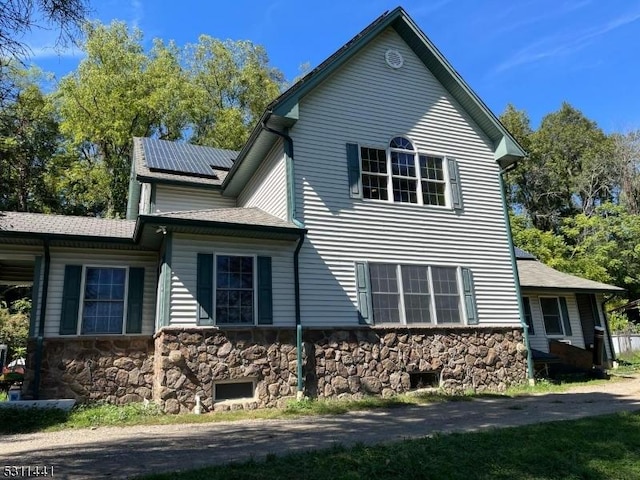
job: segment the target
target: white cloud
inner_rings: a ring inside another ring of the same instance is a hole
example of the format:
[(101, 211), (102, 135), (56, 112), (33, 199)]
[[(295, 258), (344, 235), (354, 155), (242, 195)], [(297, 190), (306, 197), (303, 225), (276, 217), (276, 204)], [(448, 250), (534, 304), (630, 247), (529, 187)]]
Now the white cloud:
[(551, 35), (531, 44), (517, 52), (508, 59), (497, 66), (493, 73), (499, 73), (524, 65), (538, 62), (548, 58), (570, 55), (588, 46), (596, 39), (612, 31), (634, 22), (640, 19), (640, 12), (631, 12), (620, 16), (598, 27), (580, 30), (574, 32)]

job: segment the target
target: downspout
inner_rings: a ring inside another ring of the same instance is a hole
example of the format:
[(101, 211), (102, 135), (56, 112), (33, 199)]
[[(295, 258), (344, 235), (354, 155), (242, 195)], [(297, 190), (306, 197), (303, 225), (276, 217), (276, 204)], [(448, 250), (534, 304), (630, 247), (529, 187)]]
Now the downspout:
[[(304, 228), (304, 224), (297, 218), (295, 183), (294, 155), (293, 140), (287, 133), (276, 130), (268, 126), (267, 123), (272, 114), (270, 110), (260, 124), (262, 129), (283, 139), (286, 167), (288, 216), (290, 221), (299, 228)], [(296, 337), (297, 375), (297, 399), (301, 400), (304, 395), (303, 368), (302, 362), (303, 356), (303, 340), (301, 319), (300, 298), (299, 263), (299, 253), (305, 240), (305, 233), (301, 232), (294, 254), (294, 283), (295, 305)]]
[(295, 303), (296, 338), (297, 356), (297, 399), (301, 401), (304, 396), (303, 377), (302, 352), (302, 328), (301, 321), (300, 298), (299, 264), (299, 253), (304, 242), (305, 236), (304, 232), (301, 232), (294, 254), (294, 281)]
[(511, 262), (515, 283), (515, 287), (518, 304), (520, 323), (523, 329), (524, 342), (527, 349), (527, 375), (530, 386), (535, 383), (533, 361), (529, 338), (528, 327), (524, 318), (523, 311), (524, 311), (520, 286), (520, 282), (514, 250), (508, 207), (505, 194), (505, 185), (503, 175), (504, 174), (514, 168), (516, 164), (512, 165), (499, 171), (499, 177), (500, 189), (503, 206), (503, 211), (505, 222)]
[(50, 265), (50, 256), (49, 241), (44, 239), (44, 261), (43, 284), (42, 293), (40, 303), (40, 314), (38, 330), (38, 334), (36, 340), (36, 353), (33, 392), (33, 396), (36, 400), (39, 399), (40, 390), (43, 344), (45, 321), (49, 279)]
[(601, 307), (603, 315), (603, 322), (606, 333), (607, 336), (611, 354), (611, 358), (612, 366), (616, 361), (616, 354), (612, 339), (610, 330), (608, 317), (605, 308), (605, 304), (614, 298), (616, 294), (613, 294), (607, 298), (605, 297), (601, 304)]

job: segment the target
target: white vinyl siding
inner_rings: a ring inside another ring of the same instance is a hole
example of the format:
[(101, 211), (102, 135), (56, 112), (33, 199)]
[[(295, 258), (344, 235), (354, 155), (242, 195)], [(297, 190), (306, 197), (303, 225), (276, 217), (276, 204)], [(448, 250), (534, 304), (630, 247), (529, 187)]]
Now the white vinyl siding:
[[(530, 302), (533, 325), (535, 333), (534, 335), (529, 335), (529, 341), (532, 348), (545, 352), (549, 352), (549, 339), (562, 340), (569, 340), (573, 346), (584, 349), (585, 347), (581, 324), (576, 299), (574, 294), (569, 292), (539, 291), (531, 291), (524, 288), (522, 292), (523, 297), (528, 297)], [(543, 313), (541, 307), (540, 298), (558, 298), (565, 297), (567, 304), (567, 309), (572, 332), (572, 336), (555, 335), (547, 336), (544, 324)]]
[(238, 206), (247, 208), (256, 207), (268, 213), (284, 220), (288, 220), (286, 165), (283, 149), (283, 145), (280, 139), (273, 147), (238, 197)]
[(153, 213), (159, 213), (177, 211), (204, 210), (219, 208), (231, 208), (236, 207), (236, 202), (235, 198), (222, 197), (220, 190), (210, 188), (198, 188), (155, 184), (155, 209)]
[(151, 188), (151, 184), (147, 183), (143, 183), (141, 186), (140, 200), (139, 205), (139, 209), (138, 214), (146, 214), (150, 213)]
[(293, 282), (293, 253), (295, 249), (295, 242), (272, 241), (237, 238), (173, 234), (171, 266), (172, 264), (170, 319), (170, 326), (196, 326), (197, 312), (197, 253), (206, 253), (233, 255), (270, 256), (272, 259), (273, 326), (295, 326), (295, 302)]
[(146, 252), (123, 250), (83, 249), (69, 248), (51, 248), (51, 261), (48, 296), (46, 310), (45, 337), (58, 337), (61, 312), (64, 281), (65, 265), (94, 265), (120, 267), (124, 266), (131, 267), (143, 267), (145, 271), (145, 280), (143, 302), (142, 334), (151, 335), (154, 331), (154, 323), (156, 298), (157, 254)]
[[(300, 254), (301, 306), (303, 324), (309, 326), (340, 326), (358, 324), (354, 261), (360, 261), (469, 267), (473, 273), (479, 321), (480, 325), (519, 326), (519, 313), (493, 145), (393, 30), (384, 32), (299, 103), (300, 119), (290, 131), (295, 147), (296, 195), (299, 215), (309, 232)], [(385, 148), (391, 138), (400, 134), (414, 140), (417, 151), (437, 152), (457, 160), (464, 208), (459, 212), (437, 206), (401, 204), (350, 198), (346, 153), (346, 143)], [(389, 47), (399, 50), (404, 58), (404, 66), (396, 71), (385, 65), (384, 54)]]

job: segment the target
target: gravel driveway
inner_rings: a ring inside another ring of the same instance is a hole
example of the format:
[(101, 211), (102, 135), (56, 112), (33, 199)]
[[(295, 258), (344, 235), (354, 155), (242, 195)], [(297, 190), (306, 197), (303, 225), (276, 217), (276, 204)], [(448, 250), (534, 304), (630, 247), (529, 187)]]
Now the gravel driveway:
[(497, 427), (512, 426), (606, 414), (616, 412), (640, 410), (640, 376), (603, 385), (577, 387), (564, 393), (538, 395), (515, 398), (482, 398), (471, 401), (446, 402), (390, 409), (356, 412), (335, 416), (321, 416), (284, 420), (263, 420), (204, 424), (116, 427), (4, 436), (0, 438), (0, 470), (6, 465), (53, 465), (56, 479), (128, 478), (147, 473), (190, 469), (252, 458), (260, 459), (269, 454), (330, 447), (335, 444), (378, 443), (421, 437), (437, 432), (469, 431)]

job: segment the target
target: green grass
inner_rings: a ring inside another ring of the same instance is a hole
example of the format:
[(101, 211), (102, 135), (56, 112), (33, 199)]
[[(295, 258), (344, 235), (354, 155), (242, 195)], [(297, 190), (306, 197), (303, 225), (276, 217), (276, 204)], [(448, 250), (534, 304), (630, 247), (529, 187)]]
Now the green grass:
[(114, 426), (177, 424), (202, 423), (264, 419), (276, 419), (315, 415), (338, 415), (352, 411), (391, 408), (437, 402), (452, 401), (471, 401), (476, 398), (515, 396), (542, 393), (551, 393), (564, 391), (574, 386), (592, 383), (606, 383), (608, 380), (592, 380), (585, 382), (568, 382), (554, 383), (547, 381), (538, 381), (535, 387), (521, 386), (512, 388), (504, 394), (467, 392), (459, 395), (449, 395), (436, 392), (417, 392), (385, 398), (374, 396), (350, 400), (306, 400), (289, 402), (286, 407), (254, 410), (239, 410), (224, 412), (216, 412), (200, 415), (191, 414), (167, 415), (161, 412), (155, 404), (131, 404), (120, 406), (105, 404), (79, 405), (70, 412), (65, 412), (55, 409), (28, 409), (0, 408), (0, 434), (8, 434)]
[(185, 472), (142, 477), (147, 480), (250, 479), (248, 480), (303, 478), (310, 480), (333, 479), (386, 479), (390, 478), (508, 480), (514, 479), (533, 480), (561, 479), (574, 480), (640, 479), (640, 413), (621, 414), (473, 433), (442, 435), (378, 446), (335, 447), (327, 450), (281, 456), (269, 455), (265, 461), (252, 461)]
[(619, 368), (613, 371), (617, 374), (637, 373), (640, 372), (640, 352), (630, 352), (630, 353), (619, 354)]

